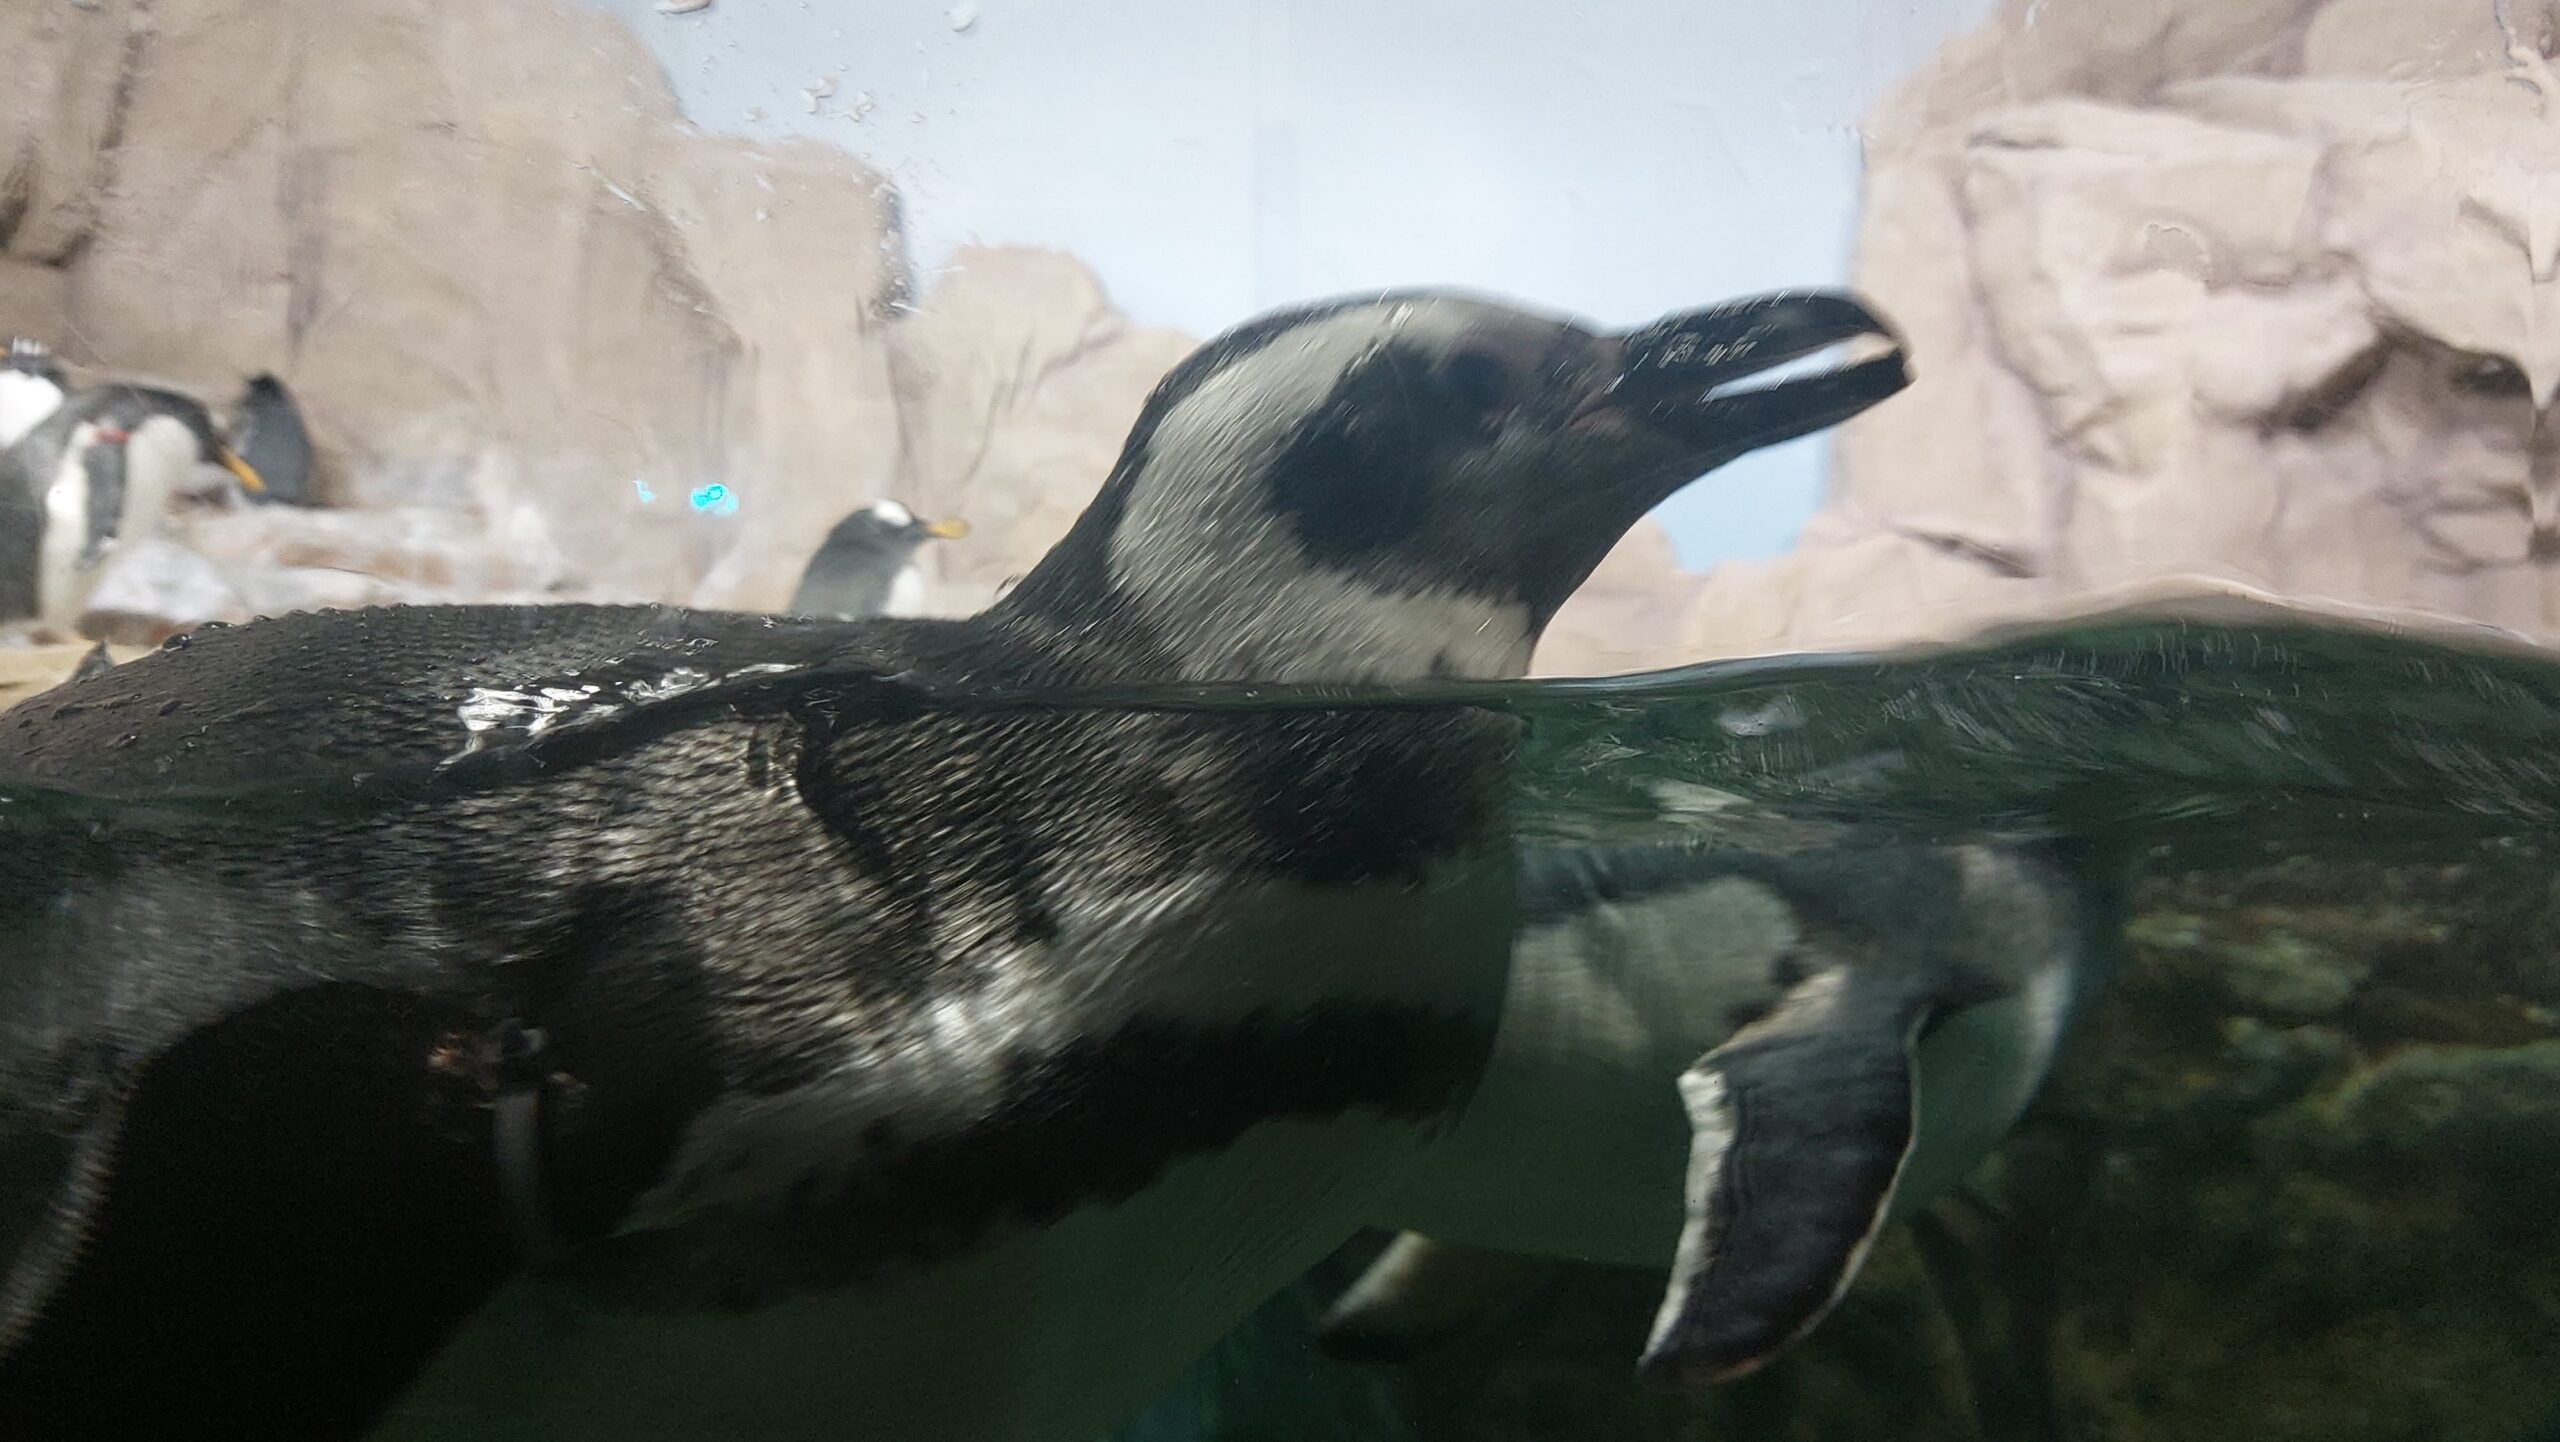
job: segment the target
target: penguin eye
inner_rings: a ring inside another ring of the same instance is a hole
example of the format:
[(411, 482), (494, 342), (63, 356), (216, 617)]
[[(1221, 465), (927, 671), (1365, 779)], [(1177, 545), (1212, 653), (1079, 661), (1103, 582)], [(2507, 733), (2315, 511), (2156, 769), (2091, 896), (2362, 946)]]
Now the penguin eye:
[(1508, 402), (1511, 386), (1511, 376), (1504, 362), (1490, 353), (1479, 350), (1462, 350), (1450, 358), (1443, 367), (1443, 379), (1450, 390), (1461, 402), (1475, 410), (1489, 412), (1502, 408)]
[(2520, 368), (2504, 357), (2491, 354), (2472, 353), (2463, 357), (2455, 365), (2453, 379), (2459, 388), (2470, 394), (2497, 399), (2509, 399), (2527, 396), (2530, 391), (2529, 383)]

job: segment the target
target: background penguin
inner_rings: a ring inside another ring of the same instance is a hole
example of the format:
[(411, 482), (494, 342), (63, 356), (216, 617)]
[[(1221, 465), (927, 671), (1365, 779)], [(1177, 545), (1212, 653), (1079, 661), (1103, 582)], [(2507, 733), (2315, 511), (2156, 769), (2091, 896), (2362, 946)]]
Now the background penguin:
[(262, 485), (246, 487), (252, 500), (269, 503), (306, 506), (318, 503), (315, 459), (306, 424), (292, 395), (277, 377), (265, 372), (251, 378), (231, 410), (229, 444)]
[(11, 340), (5, 363), (0, 363), (0, 451), (16, 444), (62, 404), (66, 391), (66, 376), (48, 349), (38, 342), (20, 338)]
[(0, 730), (0, 789), (42, 790), (62, 806), (0, 808), (0, 1435), (523, 1436), (1086, 1442), (1369, 1219), (1474, 1088), (1496, 1039), (1519, 896), (1508, 808), (1517, 720), (1479, 708), (1169, 710), (991, 702), (989, 692), (1216, 681), (1343, 683), (1519, 675), (1546, 621), (1641, 515), (1724, 459), (1837, 422), (1903, 387), (1899, 352), (1746, 390), (1740, 382), (1885, 327), (1849, 298), (1806, 293), (1718, 307), (1618, 336), (1462, 296), (1404, 293), (1305, 307), (1238, 327), (1176, 367), (1150, 397), (1101, 493), (1021, 585), (969, 620), (815, 621), (621, 607), (384, 607), (208, 629), (80, 683), (77, 703), (20, 707)]
[(884, 499), (852, 513), (834, 526), (806, 567), (788, 608), (791, 614), (855, 620), (876, 616), (912, 617), (924, 614), (923, 580), (912, 563), (916, 550), (926, 539), (959, 539), (967, 534), (967, 525), (958, 519), (922, 522), (902, 503)]
[(74, 395), (0, 457), (0, 621), (29, 619), (48, 632), (72, 634), (116, 546), (154, 532), (172, 498), (201, 491), (206, 471), (219, 467), (251, 494), (263, 489), (263, 479), (222, 440), (203, 404), (172, 391), (110, 383)]

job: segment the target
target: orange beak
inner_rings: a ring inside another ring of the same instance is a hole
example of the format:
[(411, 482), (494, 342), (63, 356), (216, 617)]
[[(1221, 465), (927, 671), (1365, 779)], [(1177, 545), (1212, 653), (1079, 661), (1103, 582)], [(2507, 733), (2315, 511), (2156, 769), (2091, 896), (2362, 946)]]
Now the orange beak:
[(236, 454), (224, 447), (219, 454), (218, 463), (238, 479), (244, 488), (253, 493), (264, 493), (267, 487), (258, 472)]

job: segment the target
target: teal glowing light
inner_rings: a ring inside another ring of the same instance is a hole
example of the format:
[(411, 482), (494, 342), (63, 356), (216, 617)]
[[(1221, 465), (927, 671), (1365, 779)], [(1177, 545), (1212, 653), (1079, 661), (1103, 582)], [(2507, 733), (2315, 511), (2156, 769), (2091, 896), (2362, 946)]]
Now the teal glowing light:
[(718, 515), (732, 514), (739, 508), (736, 496), (725, 484), (713, 483), (696, 488), (690, 495), (689, 502), (694, 511)]

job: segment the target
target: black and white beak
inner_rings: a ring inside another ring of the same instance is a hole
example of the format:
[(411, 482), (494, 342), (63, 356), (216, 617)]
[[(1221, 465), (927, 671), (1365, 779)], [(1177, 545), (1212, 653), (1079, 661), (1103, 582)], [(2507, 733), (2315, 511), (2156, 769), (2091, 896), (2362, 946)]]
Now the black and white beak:
[[(1856, 298), (1841, 293), (1809, 291), (1769, 294), (1662, 319), (1619, 337), (1619, 371), (1583, 400), (1568, 424), (1581, 430), (1633, 429), (1674, 445), (1699, 474), (1750, 451), (1791, 440), (1845, 421), (1904, 388), (1910, 380), (1899, 336)], [(1770, 377), (1783, 366), (1836, 350), (1844, 353), (1836, 366)]]

